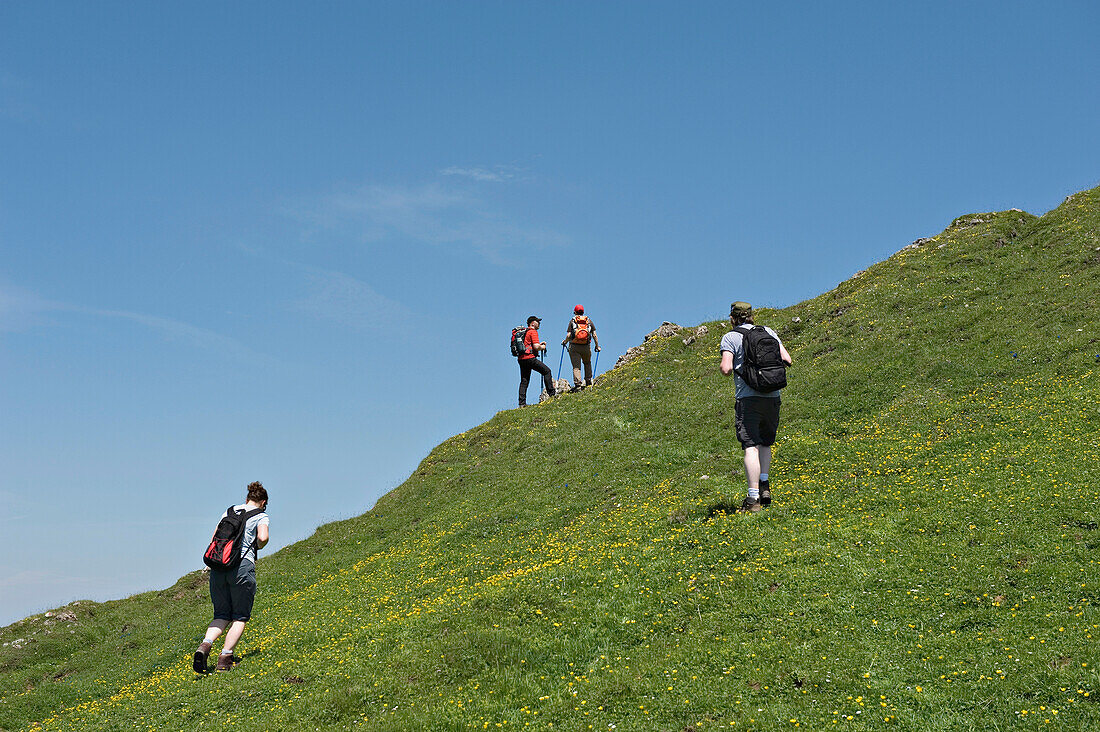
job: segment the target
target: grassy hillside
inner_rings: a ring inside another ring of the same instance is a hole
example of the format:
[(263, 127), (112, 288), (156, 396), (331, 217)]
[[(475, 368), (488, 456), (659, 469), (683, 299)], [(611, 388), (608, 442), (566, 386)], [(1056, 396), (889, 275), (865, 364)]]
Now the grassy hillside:
[(1091, 728), (1100, 724), (1099, 611), (1097, 495), (1100, 490), (1100, 188), (1075, 195), (1041, 219), (1018, 211), (962, 216), (942, 233), (867, 270), (820, 297), (757, 317), (779, 330), (794, 359), (772, 474), (774, 505), (756, 516), (726, 515), (745, 490), (733, 423), (732, 384), (716, 370), (721, 320), (689, 346), (678, 337), (648, 341), (643, 356), (613, 371), (594, 389), (521, 410), (511, 410), (436, 447), (412, 476), (363, 516), (323, 526), (309, 539), (261, 560), (257, 609), (242, 647), (244, 662), (231, 673), (197, 677), (189, 661), (210, 614), (203, 575), (194, 572), (169, 589), (108, 603), (77, 603), (48, 618), (37, 615), (0, 631), (0, 729), (566, 729), (570, 730), (853, 729)]

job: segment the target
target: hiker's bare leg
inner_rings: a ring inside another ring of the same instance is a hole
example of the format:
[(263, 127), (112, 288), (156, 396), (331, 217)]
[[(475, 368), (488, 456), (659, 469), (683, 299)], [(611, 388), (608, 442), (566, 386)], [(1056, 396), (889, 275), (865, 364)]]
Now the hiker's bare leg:
[(205, 635), (205, 642), (212, 642), (218, 638), (229, 624), (229, 620), (220, 619), (216, 619), (211, 622)]
[[(761, 471), (761, 461), (760, 448), (753, 446), (744, 448), (744, 462), (746, 478), (750, 495), (754, 493), (758, 493), (759, 487), (759, 478)], [(768, 458), (770, 462), (770, 448), (763, 448), (768, 450)]]
[(243, 634), (246, 624), (244, 621), (233, 621), (226, 633), (226, 638), (221, 653), (224, 655), (232, 653), (232, 652)]

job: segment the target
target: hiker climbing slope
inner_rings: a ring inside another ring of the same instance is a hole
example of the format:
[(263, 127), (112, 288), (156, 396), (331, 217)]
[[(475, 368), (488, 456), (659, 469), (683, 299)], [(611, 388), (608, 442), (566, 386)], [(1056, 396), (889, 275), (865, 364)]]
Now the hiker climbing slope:
[[(570, 391), (576, 391), (593, 384), (592, 351), (600, 352), (594, 324), (586, 314), (583, 305), (577, 304), (574, 309), (574, 314), (568, 324), (566, 337), (562, 342), (563, 347), (567, 345), (573, 370), (574, 384)], [(582, 363), (584, 372), (584, 380), (582, 380)]]
[(546, 343), (539, 340), (538, 328), (542, 320), (537, 316), (532, 315), (527, 320), (527, 325), (522, 337), (521, 345), (517, 341), (517, 336), (521, 329), (513, 329), (513, 354), (517, 356), (520, 372), (520, 379), (518, 401), (520, 407), (525, 407), (531, 371), (535, 370), (542, 375), (545, 389), (550, 396), (555, 396), (556, 392), (554, 387), (551, 369), (537, 358), (538, 354), (546, 351)]
[(202, 642), (194, 653), (193, 666), (196, 673), (205, 673), (208, 668), (208, 660), (213, 644), (222, 633), (227, 634), (216, 664), (216, 671), (229, 671), (239, 660), (232, 654), (250, 619), (257, 587), (255, 569), (258, 551), (269, 542), (269, 519), (267, 513), (268, 493), (260, 482), (248, 484), (245, 503), (229, 507), (223, 514), (204, 556), (204, 561), (210, 568), (209, 586), (213, 609), (213, 618)]
[(754, 513), (771, 504), (769, 470), (778, 427), (781, 402), (780, 391), (786, 384), (785, 368), (793, 362), (774, 329), (755, 325), (752, 307), (748, 302), (738, 301), (731, 304), (730, 319), (733, 329), (722, 337), (720, 370), (723, 375), (735, 375), (735, 411), (736, 435), (744, 450), (744, 466), (748, 487), (746, 496), (738, 512)]

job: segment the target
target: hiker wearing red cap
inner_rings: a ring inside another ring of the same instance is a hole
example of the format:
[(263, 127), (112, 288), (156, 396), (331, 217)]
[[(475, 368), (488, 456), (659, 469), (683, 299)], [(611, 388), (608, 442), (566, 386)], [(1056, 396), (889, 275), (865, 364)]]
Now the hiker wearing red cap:
[[(591, 358), (593, 346), (596, 352), (600, 351), (593, 322), (585, 314), (584, 306), (579, 304), (574, 307), (574, 317), (569, 321), (566, 338), (562, 342), (563, 347), (567, 345), (573, 370), (574, 384), (570, 391), (575, 392), (593, 383), (593, 374)], [(582, 383), (582, 363), (584, 371), (584, 379)]]

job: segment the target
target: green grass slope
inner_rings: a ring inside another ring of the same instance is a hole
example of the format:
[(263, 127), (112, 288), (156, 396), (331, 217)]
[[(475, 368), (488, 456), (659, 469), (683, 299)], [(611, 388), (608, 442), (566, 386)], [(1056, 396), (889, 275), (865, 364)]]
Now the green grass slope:
[(511, 410), (436, 447), (411, 477), (363, 516), (323, 526), (309, 539), (261, 560), (257, 611), (242, 644), (243, 663), (231, 673), (196, 677), (189, 660), (210, 615), (204, 577), (194, 572), (172, 588), (110, 603), (77, 603), (50, 617), (36, 616), (0, 630), (0, 729), (561, 729), (574, 730), (1095, 728), (1100, 722), (1097, 495), (1100, 490), (1100, 188), (1078, 194), (1040, 219), (1018, 211), (963, 216), (939, 235), (881, 262), (817, 298), (757, 318), (778, 328), (794, 358), (772, 474), (774, 506), (756, 516), (727, 515), (721, 508), (739, 501), (745, 488), (733, 423), (732, 384), (716, 370), (722, 321), (688, 346), (678, 337), (648, 341), (643, 356), (609, 373), (596, 388), (524, 410)]

